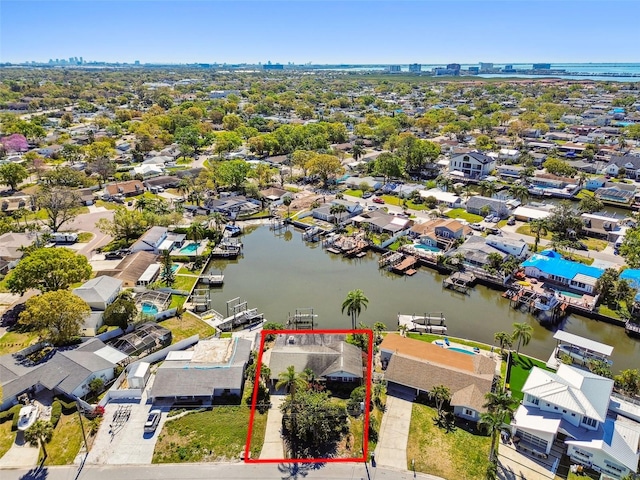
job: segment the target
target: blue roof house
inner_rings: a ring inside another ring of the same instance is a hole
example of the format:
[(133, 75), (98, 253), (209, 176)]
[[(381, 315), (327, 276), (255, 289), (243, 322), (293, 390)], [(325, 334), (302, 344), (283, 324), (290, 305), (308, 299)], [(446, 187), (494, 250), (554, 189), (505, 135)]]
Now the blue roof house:
[(603, 269), (586, 265), (576, 262), (566, 260), (557, 252), (550, 250), (545, 250), (538, 254), (535, 254), (520, 265), (524, 268), (527, 276), (546, 280), (582, 292), (589, 293), (593, 293), (598, 278), (604, 273)]

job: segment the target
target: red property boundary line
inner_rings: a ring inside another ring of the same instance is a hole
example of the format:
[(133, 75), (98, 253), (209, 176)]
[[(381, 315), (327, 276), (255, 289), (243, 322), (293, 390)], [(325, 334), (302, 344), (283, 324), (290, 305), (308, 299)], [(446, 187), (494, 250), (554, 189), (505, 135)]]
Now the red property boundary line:
[(287, 458), (275, 459), (254, 459), (249, 457), (256, 408), (258, 389), (254, 389), (251, 406), (247, 437), (244, 455), (245, 463), (342, 463), (365, 462), (368, 457), (368, 440), (370, 413), (369, 404), (370, 406), (371, 392), (373, 347), (373, 334), (372, 330), (362, 329), (350, 330), (263, 330), (261, 333), (260, 348), (258, 354), (254, 385), (259, 381), (262, 364), (262, 358), (266, 336), (271, 334), (280, 335), (336, 334), (348, 335), (351, 334), (364, 334), (368, 336), (368, 344), (367, 361), (368, 363), (365, 384), (366, 389), (365, 402), (365, 410), (363, 430), (363, 453), (362, 457), (349, 458), (322, 458), (300, 459)]

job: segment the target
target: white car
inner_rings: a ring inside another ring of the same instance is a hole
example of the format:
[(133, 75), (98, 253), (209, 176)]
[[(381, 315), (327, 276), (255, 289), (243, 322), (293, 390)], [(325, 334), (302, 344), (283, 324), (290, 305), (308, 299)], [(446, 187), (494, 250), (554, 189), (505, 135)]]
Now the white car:
[(484, 228), (481, 224), (477, 223), (472, 223), (468, 226), (474, 230), (481, 231), (485, 230), (484, 229)]
[(161, 409), (154, 409), (149, 412), (148, 417), (144, 425), (144, 433), (151, 433), (155, 431), (159, 423), (161, 416)]

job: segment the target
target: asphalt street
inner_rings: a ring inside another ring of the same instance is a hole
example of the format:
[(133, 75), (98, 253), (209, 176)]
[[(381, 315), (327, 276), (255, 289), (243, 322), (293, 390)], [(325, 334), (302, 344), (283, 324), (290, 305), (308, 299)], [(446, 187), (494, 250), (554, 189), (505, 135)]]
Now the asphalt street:
[(406, 471), (373, 467), (371, 464), (353, 463), (307, 464), (241, 464), (217, 464), (180, 464), (108, 466), (86, 466), (80, 470), (78, 466), (70, 467), (46, 467), (42, 469), (34, 468), (29, 470), (21, 469), (0, 471), (1, 480), (121, 480), (195, 480), (199, 479), (244, 480), (294, 480), (311, 479), (334, 480), (408, 480), (412, 479), (429, 480), (443, 480), (439, 477)]

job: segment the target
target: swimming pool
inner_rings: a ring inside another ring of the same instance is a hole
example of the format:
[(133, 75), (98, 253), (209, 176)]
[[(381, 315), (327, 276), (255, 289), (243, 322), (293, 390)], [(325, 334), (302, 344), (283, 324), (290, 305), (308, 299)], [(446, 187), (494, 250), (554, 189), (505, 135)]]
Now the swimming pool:
[(180, 264), (172, 264), (172, 266), (171, 268), (173, 273), (175, 273), (179, 270), (180, 266)]
[(449, 347), (448, 350), (456, 351), (457, 352), (466, 354), (470, 355), (474, 355), (476, 354), (472, 351), (467, 350), (465, 349), (454, 347)]
[(414, 244), (414, 248), (421, 250), (425, 250), (433, 252), (440, 252), (440, 249), (426, 245), (422, 244)]
[(198, 245), (194, 243), (191, 243), (181, 248), (179, 252), (182, 254), (187, 254), (187, 255), (196, 253), (198, 248)]
[(146, 315), (155, 315), (158, 313), (158, 309), (156, 305), (149, 303), (143, 303), (142, 306), (141, 312)]
[(584, 296), (583, 295), (565, 291), (556, 289), (556, 292), (567, 297), (580, 299)]

